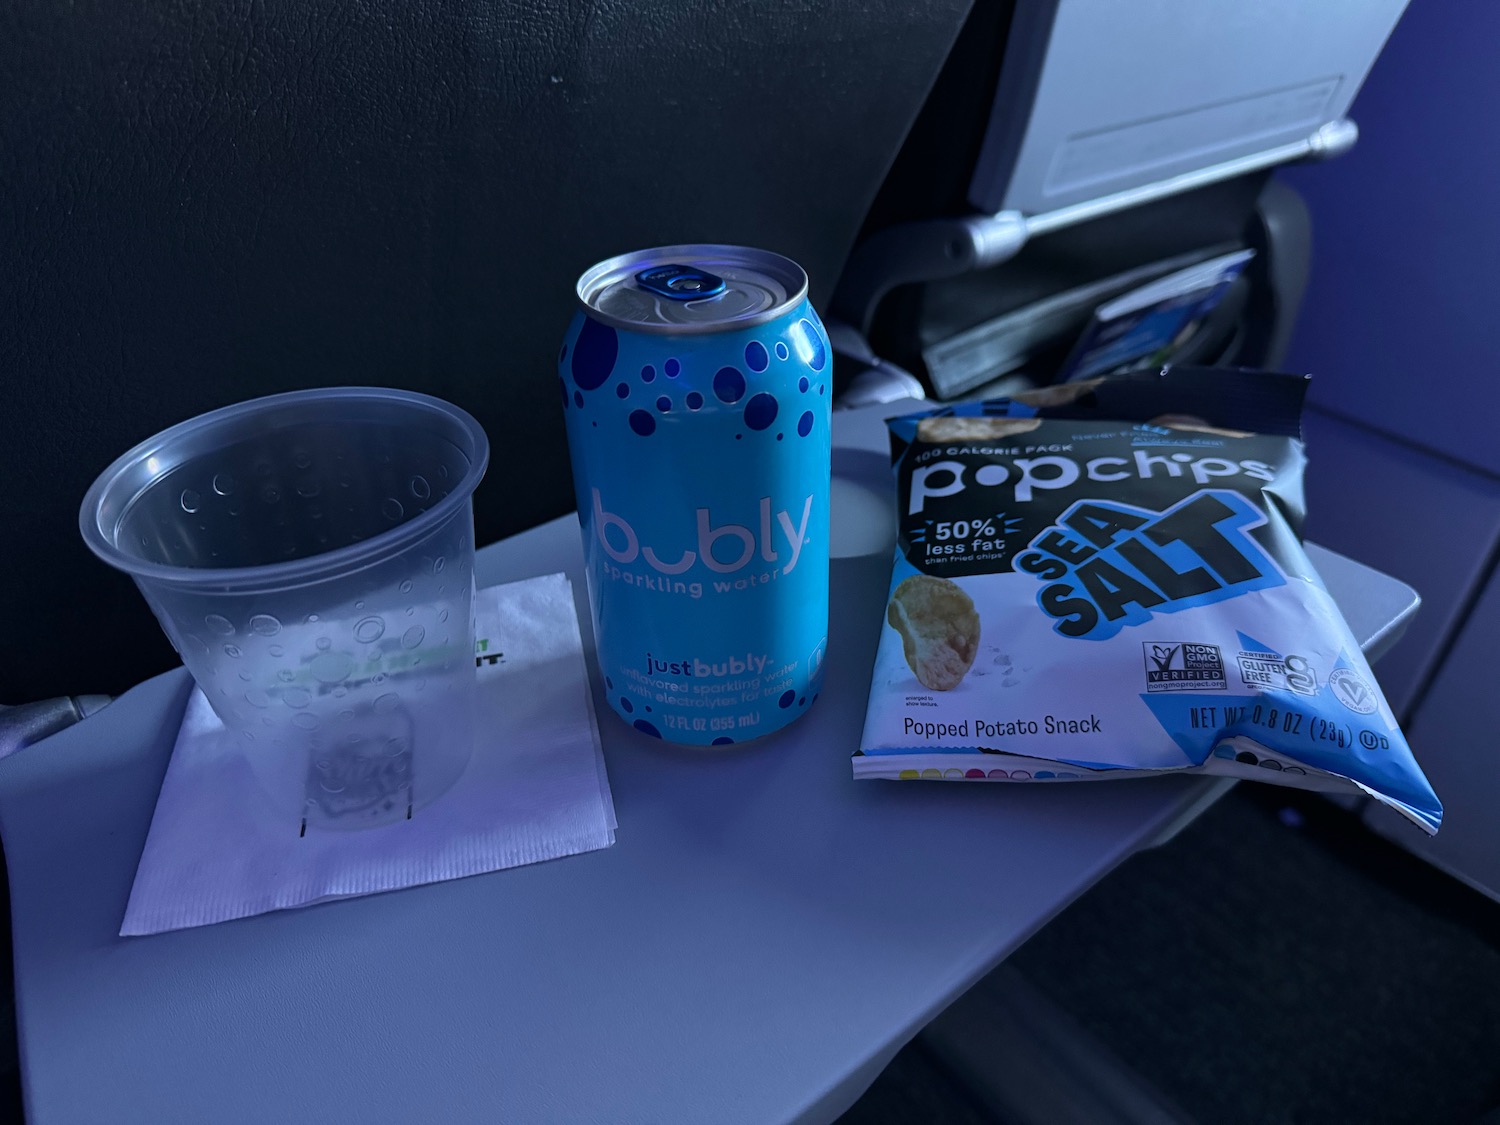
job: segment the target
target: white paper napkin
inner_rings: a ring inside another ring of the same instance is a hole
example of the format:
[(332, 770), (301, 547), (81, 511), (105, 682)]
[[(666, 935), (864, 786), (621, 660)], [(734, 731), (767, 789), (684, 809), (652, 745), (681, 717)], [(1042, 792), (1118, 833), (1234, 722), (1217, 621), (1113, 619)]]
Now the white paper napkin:
[(198, 690), (190, 698), (157, 803), (122, 925), (121, 936), (140, 935), (207, 924), (264, 912), (467, 876), (603, 848), (614, 843), (615, 818), (590, 695), (571, 585), (565, 575), (557, 574), (478, 591), (476, 606), (477, 637), (481, 639), (476, 745), (468, 767), (453, 788), (408, 820), (382, 827), (297, 833), (266, 801), (246, 798), (257, 789), (248, 764)]

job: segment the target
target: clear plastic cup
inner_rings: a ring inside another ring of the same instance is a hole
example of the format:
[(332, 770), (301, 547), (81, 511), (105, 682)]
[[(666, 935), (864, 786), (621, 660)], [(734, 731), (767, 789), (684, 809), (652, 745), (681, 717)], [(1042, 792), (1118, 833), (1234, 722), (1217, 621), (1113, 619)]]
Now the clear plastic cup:
[(183, 422), (138, 445), (110, 465), (87, 491), (79, 518), (84, 541), (106, 562), (132, 576), (231, 738), (260, 778), (296, 776), (287, 814), (309, 827), (366, 827), (400, 821), (447, 790), (466, 768), (474, 738), (474, 549), (472, 495), (488, 464), (488, 439), (471, 415), (437, 398), (388, 388), (337, 388), (295, 392), (245, 402)]

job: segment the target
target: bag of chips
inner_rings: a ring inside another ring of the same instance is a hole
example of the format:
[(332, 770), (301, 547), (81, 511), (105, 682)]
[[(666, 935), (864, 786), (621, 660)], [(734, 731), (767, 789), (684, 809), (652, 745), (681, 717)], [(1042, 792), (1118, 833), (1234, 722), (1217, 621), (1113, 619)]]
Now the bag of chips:
[(1301, 546), (1303, 447), (1298, 434), (1307, 378), (1239, 370), (1170, 368), (1060, 386), (889, 421), (900, 525), (894, 568), (861, 744), (852, 761), (855, 778), (1070, 781), (1178, 770), (1251, 778), (1316, 790), (1362, 792), (1400, 811), (1430, 834), (1441, 824), (1442, 807), (1420, 770), (1357, 644)]

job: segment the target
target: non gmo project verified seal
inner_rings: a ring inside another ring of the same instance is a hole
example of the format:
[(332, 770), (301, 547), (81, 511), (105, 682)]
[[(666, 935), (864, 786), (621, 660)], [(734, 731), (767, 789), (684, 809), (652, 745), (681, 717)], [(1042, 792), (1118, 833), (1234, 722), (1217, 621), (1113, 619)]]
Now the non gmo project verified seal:
[(1212, 644), (1180, 642), (1143, 642), (1143, 648), (1148, 692), (1183, 690), (1224, 690), (1227, 686), (1220, 649)]

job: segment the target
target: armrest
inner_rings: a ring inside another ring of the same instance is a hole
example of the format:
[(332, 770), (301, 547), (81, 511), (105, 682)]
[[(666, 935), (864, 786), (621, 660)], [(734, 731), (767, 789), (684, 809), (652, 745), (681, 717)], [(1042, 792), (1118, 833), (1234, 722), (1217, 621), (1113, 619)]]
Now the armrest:
[(0, 706), (0, 760), (45, 738), (100, 710), (111, 702), (112, 697), (105, 695), (85, 695), (60, 697), (18, 706)]

